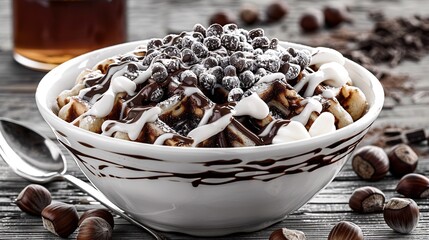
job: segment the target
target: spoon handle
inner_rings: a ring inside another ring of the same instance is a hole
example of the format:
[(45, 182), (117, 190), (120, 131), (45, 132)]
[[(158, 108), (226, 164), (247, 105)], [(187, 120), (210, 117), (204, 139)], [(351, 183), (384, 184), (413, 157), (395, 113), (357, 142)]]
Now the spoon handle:
[(103, 194), (87, 183), (73, 176), (69, 175), (63, 175), (64, 179), (65, 179), (79, 188), (83, 191), (87, 193), (106, 207), (123, 218), (132, 223), (138, 226), (146, 231), (153, 236), (156, 240), (167, 240), (167, 238), (161, 234), (144, 225), (137, 221), (126, 213), (125, 211), (121, 209), (105, 197)]

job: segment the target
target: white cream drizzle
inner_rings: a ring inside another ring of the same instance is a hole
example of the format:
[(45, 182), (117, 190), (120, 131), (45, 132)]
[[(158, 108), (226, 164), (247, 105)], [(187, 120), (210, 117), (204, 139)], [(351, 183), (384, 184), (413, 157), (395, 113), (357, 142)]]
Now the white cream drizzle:
[(282, 73), (281, 73), (277, 72), (279, 73), (274, 73), (266, 75), (259, 79), (259, 81), (254, 84), (257, 85), (263, 83), (271, 83), (276, 80), (278, 80), (285, 79), (285, 75)]
[(310, 63), (310, 65), (320, 65), (325, 63), (334, 62), (341, 64), (339, 65), (344, 65), (345, 63), (345, 59), (341, 53), (333, 49), (322, 47), (318, 47), (316, 48), (316, 52), (312, 57)]
[(324, 112), (318, 116), (311, 126), (309, 130), (309, 133), (311, 137), (313, 137), (321, 135), (332, 132), (336, 130), (335, 123), (335, 118), (333, 114), (329, 112)]
[(311, 137), (309, 133), (302, 123), (296, 121), (292, 121), (287, 125), (283, 125), (285, 126), (280, 127), (276, 135), (272, 140), (272, 144), (276, 144), (290, 142), (300, 140), (307, 139)]
[(314, 112), (320, 113), (322, 110), (322, 104), (317, 100), (313, 98), (308, 98), (301, 101), (301, 103), (306, 105), (305, 106), (304, 109), (297, 115), (291, 118), (292, 121), (296, 121), (302, 123), (300, 124), (306, 125), (313, 111)]
[(258, 136), (260, 137), (264, 137), (268, 135), (270, 132), (276, 121), (277, 120), (274, 120), (270, 122)]
[[(136, 121), (132, 123), (124, 123), (112, 120), (108, 120), (103, 123), (102, 126), (102, 134), (105, 135), (111, 136), (113, 133), (118, 132), (122, 132), (127, 133), (129, 138), (134, 141), (137, 139), (140, 133), (144, 126), (147, 122), (153, 122), (157, 120), (159, 115), (161, 112), (161, 108), (157, 107), (153, 107), (145, 111), (140, 118)], [(106, 129), (108, 128), (109, 124), (114, 124), (107, 131)]]
[(317, 72), (309, 74), (303, 77), (294, 87), (297, 92), (301, 91), (307, 83), (307, 87), (303, 96), (305, 97), (309, 97), (313, 95), (316, 88), (319, 84), (323, 82), (330, 86), (335, 87), (340, 87), (350, 81), (351, 82), (350, 78), (347, 71), (344, 66), (336, 62), (324, 63), (326, 64), (321, 65)]
[(199, 123), (198, 126), (199, 127), (204, 125), (207, 124), (207, 123), (209, 119), (211, 115), (212, 117), (214, 106), (210, 107), (210, 108), (205, 110), (204, 114)]

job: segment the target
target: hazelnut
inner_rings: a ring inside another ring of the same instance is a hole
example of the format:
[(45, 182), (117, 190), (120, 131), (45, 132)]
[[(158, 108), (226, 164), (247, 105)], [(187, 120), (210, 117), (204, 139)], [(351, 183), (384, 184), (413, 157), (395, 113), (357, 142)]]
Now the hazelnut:
[(212, 24), (216, 23), (222, 25), (222, 26), (231, 23), (235, 23), (236, 21), (236, 20), (233, 14), (228, 11), (221, 11), (214, 13), (210, 18), (209, 22)]
[(103, 219), (110, 224), (110, 225), (113, 230), (114, 226), (114, 219), (111, 213), (106, 209), (92, 209), (83, 213), (80, 218), (78, 223), (79, 227), (83, 221), (87, 218), (92, 217), (99, 217)]
[(34, 215), (39, 216), (44, 208), (50, 204), (52, 199), (49, 191), (44, 187), (40, 185), (34, 184), (30, 184), (23, 189), (15, 200), (16, 205), (23, 211), (30, 214)]
[(241, 7), (240, 12), (240, 19), (245, 23), (249, 25), (253, 24), (260, 20), (260, 15), (258, 9), (255, 5), (251, 4), (245, 4)]
[(389, 161), (387, 155), (382, 148), (375, 146), (368, 145), (370, 146), (365, 146), (357, 150), (353, 156), (352, 161), (352, 165), (353, 169), (357, 175), (363, 179), (371, 181), (376, 181), (382, 179), (387, 173), (389, 169)]
[(272, 22), (277, 21), (283, 18), (288, 12), (288, 7), (284, 1), (278, 0), (269, 4), (266, 10), (267, 20)]
[(88, 217), (83, 221), (79, 227), (78, 233), (77, 236), (77, 240), (88, 240), (92, 239), (103, 240), (107, 240), (112, 239), (112, 228), (110, 224), (106, 221), (103, 219), (99, 217)]
[(320, 10), (316, 9), (311, 9), (304, 13), (303, 14), (300, 19), (300, 25), (301, 29), (305, 32), (314, 32), (318, 30), (322, 27), (324, 23), (324, 19), (323, 14)]
[(411, 173), (402, 177), (398, 183), (396, 189), (397, 192), (405, 196), (405, 197), (414, 198), (428, 198), (429, 196), (429, 178), (420, 174), (412, 173)]
[(405, 144), (398, 144), (391, 149), (388, 154), (389, 161), (390, 165), (390, 172), (396, 177), (401, 177), (405, 175), (406, 174), (414, 172), (417, 166), (418, 162), (418, 155), (414, 152), (412, 148)]
[(357, 212), (364, 213), (382, 212), (385, 200), (385, 196), (383, 192), (377, 188), (369, 186), (366, 186), (355, 189), (351, 196), (349, 200), (349, 205), (352, 210)]
[(305, 234), (302, 231), (289, 229), (285, 228), (281, 228), (274, 231), (272, 233), (269, 238), (269, 240), (305, 240), (306, 238)]
[(417, 225), (419, 221), (419, 209), (416, 203), (412, 199), (406, 198), (391, 198), (386, 204), (383, 211), (384, 219), (388, 226), (394, 230), (400, 233), (409, 233), (414, 230)]
[(341, 221), (334, 226), (330, 232), (328, 238), (328, 240), (363, 240), (364, 238), (363, 233), (360, 227), (354, 223), (346, 221)]
[(66, 204), (61, 202), (55, 202), (45, 207), (41, 214), (42, 215), (43, 225), (47, 230), (59, 236), (64, 238), (68, 236), (75, 231), (78, 225), (79, 218), (76, 209), (73, 205)]
[(325, 22), (326, 26), (330, 28), (334, 28), (338, 26), (342, 23), (346, 21), (350, 21), (347, 10), (345, 7), (341, 6), (336, 6), (332, 5), (330, 6), (325, 6), (323, 10)]

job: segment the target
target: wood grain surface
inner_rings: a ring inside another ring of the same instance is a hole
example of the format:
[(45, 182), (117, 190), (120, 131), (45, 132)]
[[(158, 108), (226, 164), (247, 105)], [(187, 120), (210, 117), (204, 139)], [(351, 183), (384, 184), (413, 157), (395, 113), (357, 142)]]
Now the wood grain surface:
[[(366, 239), (429, 239), (429, 199), (416, 199), (421, 211), (421, 219), (417, 228), (410, 235), (402, 235), (394, 232), (385, 224), (382, 214), (359, 214), (352, 212), (348, 205), (349, 195), (358, 187), (370, 185), (380, 188), (386, 195), (387, 199), (400, 195), (394, 191), (398, 180), (389, 175), (383, 180), (376, 182), (367, 182), (359, 179), (353, 171), (349, 161), (334, 180), (308, 203), (281, 222), (257, 232), (231, 235), (212, 239), (267, 239), (273, 230), (283, 227), (304, 231), (309, 239), (326, 239), (332, 227), (341, 220), (352, 221), (361, 227)], [(128, 0), (128, 41), (154, 37), (161, 37), (167, 33), (191, 29), (195, 23), (200, 22), (206, 25), (210, 14), (221, 9), (227, 9), (236, 14), (241, 5), (246, 2), (256, 3), (262, 12), (268, 3), (264, 1), (247, 1), (242, 0), (228, 1), (176, 0), (162, 1), (150, 0), (146, 1)], [(11, 7), (11, 2), (2, 0), (0, 6), (0, 116), (12, 118), (20, 121), (54, 139), (53, 134), (38, 112), (34, 98), (34, 94), (38, 81), (43, 77), (44, 73), (32, 71), (17, 64), (12, 59)], [(385, 68), (397, 73), (409, 75), (410, 79), (406, 84), (411, 84), (415, 90), (405, 93), (399, 90), (400, 102), (391, 98), (386, 99), (386, 105), (363, 144), (378, 141), (381, 129), (387, 126), (397, 126), (407, 128), (429, 128), (429, 98), (413, 99), (416, 94), (429, 95), (429, 56), (418, 62), (405, 62), (393, 69)], [(29, 182), (16, 175), (0, 159), (0, 239), (60, 239), (44, 229), (40, 218), (30, 216), (20, 211), (13, 201), (19, 193)], [(411, 16), (415, 14), (428, 15), (429, 1), (415, 0), (374, 1), (370, 0), (350, 1), (336, 1), (349, 5), (354, 22), (350, 25), (342, 25), (343, 29), (368, 30), (373, 26), (368, 16), (369, 11), (382, 10), (388, 17), (403, 16)], [(329, 30), (324, 30), (317, 34), (307, 35), (300, 32), (297, 23), (300, 15), (308, 8), (321, 8), (327, 2), (306, 0), (288, 0), (289, 16), (277, 24), (262, 25), (267, 35), (284, 40), (305, 43), (310, 43), (316, 38), (329, 34)], [(52, 193), (54, 200), (75, 204), (80, 214), (89, 209), (103, 207), (84, 193), (65, 182), (54, 182), (45, 185)], [(115, 218), (114, 239), (151, 239), (148, 234), (120, 218)], [(424, 174), (429, 176), (429, 150), (427, 142), (412, 146), (419, 152), (420, 158), (417, 172)], [(69, 173), (81, 179), (85, 179), (68, 153), (63, 150), (67, 157)], [(170, 239), (202, 239), (176, 233), (165, 233)], [(70, 238), (75, 238), (76, 232)]]

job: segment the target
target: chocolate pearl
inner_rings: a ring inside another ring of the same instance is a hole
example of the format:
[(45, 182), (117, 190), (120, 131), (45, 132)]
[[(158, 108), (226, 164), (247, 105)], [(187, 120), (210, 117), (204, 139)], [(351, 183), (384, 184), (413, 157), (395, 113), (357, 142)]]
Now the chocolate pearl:
[(229, 50), (234, 51), (238, 48), (239, 39), (240, 38), (236, 36), (231, 34), (224, 34), (221, 38), (221, 43), (225, 48)]
[(257, 28), (250, 30), (248, 34), (250, 38), (251, 39), (253, 40), (254, 38), (259, 37), (263, 37), (264, 35), (264, 30), (260, 28)]
[(170, 34), (166, 36), (165, 36), (162, 41), (164, 43), (162, 44), (166, 44), (170, 43), (175, 36), (171, 34)]
[(206, 31), (206, 37), (214, 36), (215, 37), (220, 38), (222, 36), (223, 32), (223, 28), (220, 24), (214, 23), (209, 26)]
[(232, 33), (239, 28), (238, 27), (236, 24), (232, 23), (228, 24), (225, 24), (223, 27), (224, 34), (225, 33)]
[(196, 83), (197, 79), (197, 77), (195, 73), (193, 71), (189, 70), (187, 70), (183, 71), (180, 75), (180, 81), (182, 82), (188, 79), (188, 80), (190, 79)]
[(162, 52), (166, 54), (170, 57), (180, 57), (180, 51), (177, 47), (173, 46), (169, 46), (165, 48), (164, 48)]
[(299, 73), (300, 73), (301, 69), (299, 65), (290, 63), (289, 66), (289, 68), (286, 74), (285, 73), (286, 80), (292, 80), (298, 77)]
[(181, 42), (182, 48), (188, 48), (190, 49), (194, 41), (195, 41), (193, 37), (189, 36), (184, 36), (182, 39), (182, 44)]
[(198, 42), (194, 42), (191, 47), (191, 49), (195, 54), (197, 57), (202, 58), (206, 57), (208, 53), (208, 51), (207, 47), (203, 45), (203, 43)]
[(244, 93), (242, 89), (240, 88), (233, 88), (233, 90), (232, 88), (228, 94), (227, 101), (229, 102), (233, 102), (240, 101)]
[(155, 38), (150, 40), (149, 41), (147, 45), (147, 49), (156, 49), (162, 46), (163, 45), (162, 40), (163, 39)]
[(259, 21), (260, 19), (260, 15), (257, 6), (256, 6), (252, 4), (245, 4), (241, 7), (240, 12), (240, 14), (239, 15), (241, 20), (246, 24), (250, 25), (255, 23)]
[(264, 37), (257, 37), (252, 40), (252, 44), (251, 42), (253, 48), (261, 48), (268, 47), (269, 41), (267, 37), (263, 36)]
[(242, 72), (245, 67), (245, 57), (243, 53), (238, 51), (231, 55), (230, 60), (230, 64), (235, 67), (238, 72)]
[(192, 36), (195, 40), (196, 41), (203, 42), (204, 38), (203, 34), (202, 34), (199, 32), (194, 32), (192, 35)]
[(199, 77), (199, 83), (204, 89), (209, 90), (213, 89), (216, 83), (216, 77), (214, 75), (207, 73), (202, 73)]
[(222, 57), (219, 61), (220, 66), (223, 68), (226, 68), (229, 64), (230, 66), (230, 57), (226, 56), (224, 57)]
[(277, 48), (279, 41), (277, 38), (275, 38), (271, 39), (271, 40), (268, 47), (270, 49), (277, 49)]
[(182, 54), (182, 61), (187, 64), (190, 65), (194, 64), (198, 62), (198, 59), (192, 50), (188, 49), (183, 49)]
[(190, 70), (197, 76), (198, 76), (202, 73), (205, 72), (206, 69), (200, 64), (196, 64), (192, 66)]
[(214, 57), (209, 57), (205, 59), (202, 62), (203, 66), (206, 68), (211, 68), (217, 66), (218, 66), (218, 62), (216, 58)]
[(148, 53), (144, 58), (142, 62), (143, 65), (149, 66), (151, 64), (153, 59), (157, 56), (161, 54), (162, 53), (157, 50), (154, 50), (154, 51), (150, 53), (148, 51)]
[(208, 50), (212, 51), (220, 48), (221, 46), (221, 40), (217, 37), (212, 36), (205, 38), (203, 43), (208, 49)]
[(268, 20), (273, 22), (282, 19), (288, 12), (288, 8), (285, 2), (280, 0), (277, 0), (268, 5), (267, 10), (266, 8), (266, 13)]
[(222, 80), (222, 84), (226, 90), (231, 90), (235, 88), (239, 88), (240, 84), (239, 78), (235, 76), (224, 76), (224, 78)]
[(222, 26), (227, 24), (230, 23), (235, 23), (236, 21), (235, 16), (231, 13), (228, 11), (221, 11), (214, 13), (210, 18), (209, 22), (212, 24), (216, 23), (222, 25)]
[(237, 76), (236, 72), (236, 68), (234, 66), (231, 65), (227, 66), (224, 70), (224, 75), (227, 76)]
[(218, 66), (211, 68), (208, 70), (208, 73), (213, 74), (211, 75), (215, 76), (217, 82), (220, 83), (221, 83), (222, 79), (223, 79), (224, 75), (222, 67)]
[(193, 30), (194, 32), (198, 32), (202, 34), (204, 36), (206, 36), (206, 30), (204, 26), (200, 24), (199, 25), (198, 23), (194, 25)]
[(153, 64), (152, 69), (152, 78), (157, 82), (164, 82), (168, 75), (167, 69), (162, 63), (158, 62), (157, 62)]
[(255, 77), (253, 73), (249, 70), (247, 70), (245, 71), (239, 75), (240, 83), (240, 87), (246, 89), (252, 87), (255, 82)]
[(300, 19), (300, 26), (302, 31), (307, 32), (314, 32), (320, 29), (324, 24), (324, 18), (323, 14), (320, 10), (316, 9), (311, 9), (313, 10), (309, 10), (302, 15)]

